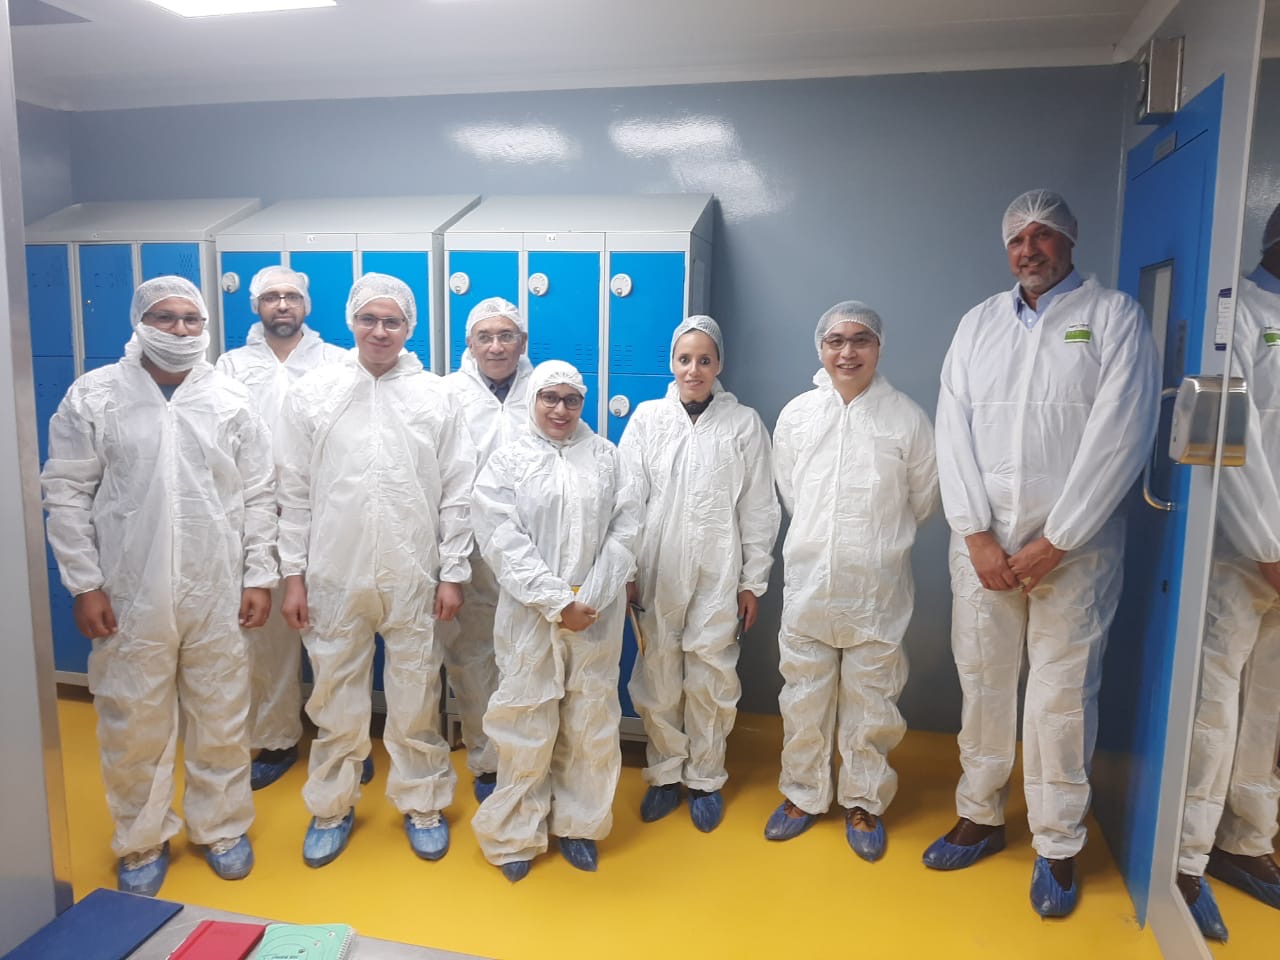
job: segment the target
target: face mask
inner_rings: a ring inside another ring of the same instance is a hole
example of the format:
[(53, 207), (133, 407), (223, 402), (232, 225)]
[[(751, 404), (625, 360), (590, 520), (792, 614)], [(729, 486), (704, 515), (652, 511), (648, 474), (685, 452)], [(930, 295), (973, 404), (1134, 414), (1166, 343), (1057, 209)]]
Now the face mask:
[(169, 373), (179, 373), (191, 370), (206, 354), (210, 339), (207, 328), (197, 337), (184, 337), (165, 332), (141, 322), (135, 329), (135, 336), (138, 340), (146, 357), (162, 370)]

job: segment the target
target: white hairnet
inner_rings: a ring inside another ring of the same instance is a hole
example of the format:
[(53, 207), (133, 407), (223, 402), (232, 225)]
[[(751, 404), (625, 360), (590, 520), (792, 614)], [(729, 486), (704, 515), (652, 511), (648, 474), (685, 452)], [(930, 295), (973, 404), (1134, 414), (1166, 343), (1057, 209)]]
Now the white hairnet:
[(256, 312), (258, 308), (258, 299), (261, 294), (273, 288), (287, 287), (301, 294), (304, 299), (304, 314), (311, 314), (311, 299), (309, 293), (309, 277), (305, 274), (281, 265), (272, 265), (263, 268), (256, 273), (250, 282), (249, 293), (251, 309)]
[(859, 324), (876, 336), (878, 342), (883, 345), (882, 321), (877, 312), (865, 303), (855, 300), (847, 300), (836, 304), (827, 310), (820, 319), (815, 331), (815, 345), (820, 354), (823, 340), (832, 328), (842, 323), (851, 322)]
[(197, 309), (201, 317), (207, 320), (209, 315), (208, 309), (200, 290), (188, 280), (180, 276), (169, 275), (158, 277), (145, 281), (136, 288), (131, 302), (130, 317), (131, 326), (137, 328), (143, 315), (155, 304), (170, 297), (178, 297), (190, 301)]
[(367, 273), (355, 281), (350, 291), (346, 312), (346, 321), (349, 328), (354, 330), (354, 319), (361, 308), (376, 299), (390, 299), (398, 305), (406, 318), (408, 329), (408, 335), (412, 337), (416, 323), (416, 305), (414, 296), (408, 285), (396, 277), (379, 273)]
[(1265, 225), (1261, 247), (1263, 253), (1270, 249), (1270, 247), (1280, 242), (1280, 205), (1276, 206)]
[(1077, 240), (1078, 228), (1076, 219), (1062, 196), (1055, 192), (1043, 189), (1034, 189), (1026, 192), (1014, 199), (1005, 212), (1002, 223), (1003, 242), (1007, 246), (1010, 240), (1032, 223), (1041, 223), (1066, 236), (1074, 246)]
[(470, 336), (474, 327), (485, 320), (497, 317), (506, 318), (515, 324), (520, 331), (527, 334), (527, 323), (522, 316), (517, 306), (499, 297), (491, 297), (480, 301), (470, 311), (467, 320), (465, 330), (466, 336)]
[(588, 389), (580, 372), (570, 363), (560, 360), (547, 360), (537, 365), (532, 372), (529, 384), (529, 395), (533, 396), (546, 387), (561, 384), (568, 384), (585, 397)]
[(674, 358), (677, 341), (686, 334), (692, 332), (701, 332), (710, 338), (715, 345), (722, 372), (724, 367), (724, 347), (722, 333), (716, 321), (708, 315), (695, 315), (688, 318), (677, 327), (672, 336), (669, 361), (674, 374)]

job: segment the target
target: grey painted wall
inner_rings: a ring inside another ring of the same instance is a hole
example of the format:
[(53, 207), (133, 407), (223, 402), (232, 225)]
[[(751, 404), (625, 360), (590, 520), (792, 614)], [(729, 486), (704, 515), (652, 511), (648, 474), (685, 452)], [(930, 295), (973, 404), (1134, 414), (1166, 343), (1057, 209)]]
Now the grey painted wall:
[[(538, 93), (204, 106), (74, 114), (70, 122), (74, 200), (172, 199), (193, 196), (259, 196), (266, 202), (293, 197), (428, 193), (613, 193), (710, 191), (719, 198), (711, 305), (730, 342), (725, 384), (772, 424), (785, 401), (808, 388), (817, 363), (810, 335), (820, 313), (833, 302), (855, 296), (877, 306), (887, 325), (881, 371), (932, 413), (940, 364), (959, 316), (976, 301), (1013, 284), (1004, 260), (998, 225), (1007, 201), (1024, 189), (1047, 184), (1068, 195), (1082, 224), (1077, 266), (1110, 284), (1114, 278), (1125, 71), (1117, 66)], [(949, 646), (950, 595), (945, 561), (946, 525), (936, 517), (923, 530), (914, 556), (918, 608), (907, 641), (913, 671), (901, 705), (912, 727), (956, 730), (960, 696)], [(776, 712), (778, 593), (772, 590), (742, 654), (745, 711)]]
[(17, 108), (21, 161), (22, 195), (24, 219), (28, 224), (72, 203), (71, 156), (71, 132), (72, 114), (18, 102)]

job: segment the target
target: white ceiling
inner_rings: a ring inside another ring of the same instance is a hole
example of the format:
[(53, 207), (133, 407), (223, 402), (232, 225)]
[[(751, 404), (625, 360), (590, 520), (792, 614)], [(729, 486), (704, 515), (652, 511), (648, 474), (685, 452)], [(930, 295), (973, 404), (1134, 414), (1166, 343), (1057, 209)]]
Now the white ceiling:
[[(341, 98), (598, 87), (1107, 63), (1127, 60), (1175, 4), (1175, 0), (339, 0), (336, 8), (184, 20), (144, 0), (10, 0), (15, 12), (12, 34), (18, 99), (57, 109), (90, 110), (202, 103)], [(85, 22), (20, 24), (78, 17)]]

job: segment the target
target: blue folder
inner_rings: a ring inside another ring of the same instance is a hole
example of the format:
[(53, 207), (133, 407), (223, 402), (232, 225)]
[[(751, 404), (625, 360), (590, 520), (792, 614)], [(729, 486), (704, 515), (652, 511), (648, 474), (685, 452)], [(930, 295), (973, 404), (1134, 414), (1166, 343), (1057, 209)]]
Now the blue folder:
[(0, 960), (124, 960), (182, 908), (183, 904), (105, 889), (97, 889), (51, 921)]

